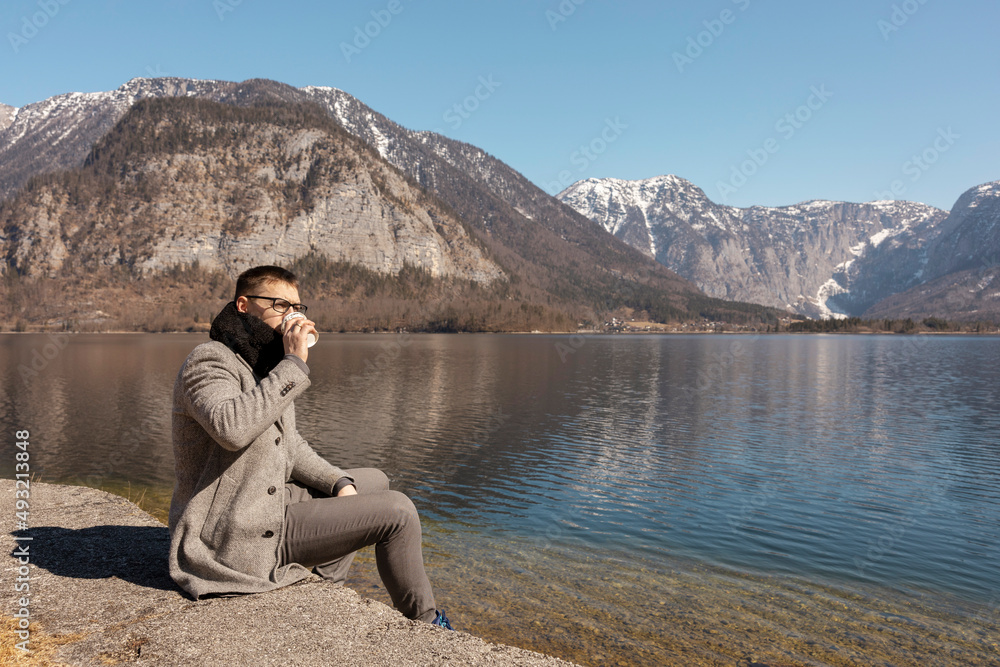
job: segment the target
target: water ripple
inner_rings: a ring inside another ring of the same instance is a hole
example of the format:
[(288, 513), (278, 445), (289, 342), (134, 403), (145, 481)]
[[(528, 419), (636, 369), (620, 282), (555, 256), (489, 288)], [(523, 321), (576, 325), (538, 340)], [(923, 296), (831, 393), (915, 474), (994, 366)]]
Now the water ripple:
[[(955, 646), (979, 652), (961, 632), (924, 609), (901, 602), (890, 609), (872, 601), (897, 595), (986, 609), (1000, 594), (1000, 445), (1000, 340), (950, 337), (589, 337), (563, 360), (552, 336), (415, 336), (375, 372), (365, 372), (384, 349), (382, 337), (329, 336), (310, 355), (312, 387), (295, 403), (301, 432), (324, 456), (342, 467), (379, 466), (417, 505), (427, 525), (431, 551), (452, 549), (473, 562), (463, 583), (535, 592), (539, 606), (547, 595), (575, 597), (575, 604), (627, 614), (636, 629), (686, 622), (652, 601), (630, 611), (636, 600), (666, 601), (688, 594), (676, 608), (731, 623), (745, 633), (782, 633), (815, 651), (827, 651), (820, 621), (826, 613), (845, 618), (841, 640), (863, 648), (876, 635), (914, 648), (928, 632), (937, 657)], [(16, 370), (39, 340), (26, 336), (0, 339), (1, 408), (17, 428), (27, 424), (42, 443), (32, 468), (53, 481), (91, 473), (157, 487), (168, 497), (173, 475), (169, 432), (170, 391), (176, 371), (195, 341), (190, 337), (78, 337), (47, 369), (44, 381), (26, 385)], [(794, 609), (806, 608), (817, 625), (798, 635)], [(586, 622), (602, 628), (610, 622), (599, 614)], [(725, 601), (727, 585), (737, 586), (740, 594)], [(734, 646), (741, 642), (739, 633), (721, 635)], [(514, 615), (532, 613), (526, 600)]]

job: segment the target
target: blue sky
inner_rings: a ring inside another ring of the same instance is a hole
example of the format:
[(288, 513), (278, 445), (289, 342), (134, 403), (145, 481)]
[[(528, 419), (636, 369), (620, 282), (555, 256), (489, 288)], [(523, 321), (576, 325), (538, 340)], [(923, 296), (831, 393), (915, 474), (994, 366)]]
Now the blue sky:
[(551, 194), (587, 176), (641, 179), (671, 172), (694, 182), (714, 201), (738, 206), (791, 204), (810, 199), (861, 201), (889, 198), (919, 201), (947, 209), (969, 187), (1000, 178), (1000, 79), (1000, 4), (993, 0), (841, 0), (837, 2), (738, 0), (671, 2), (577, 0), (285, 2), (254, 0), (6, 0), (0, 10), (0, 102), (20, 106), (65, 92), (112, 90), (135, 76), (162, 75), (230, 80), (264, 77), (298, 86), (319, 85), (339, 87), (407, 128), (434, 130), (477, 146), (509, 164)]

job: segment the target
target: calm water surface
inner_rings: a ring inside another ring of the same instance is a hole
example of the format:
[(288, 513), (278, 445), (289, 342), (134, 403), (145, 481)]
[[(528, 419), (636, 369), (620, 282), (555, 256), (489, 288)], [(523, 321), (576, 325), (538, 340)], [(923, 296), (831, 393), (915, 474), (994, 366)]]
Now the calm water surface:
[[(983, 337), (767, 336), (592, 336), (326, 335), (310, 353), (312, 387), (296, 403), (300, 430), (326, 458), (343, 467), (379, 466), (412, 498), (423, 516), (427, 565), (439, 600), (462, 629), (589, 664), (747, 664), (756, 661), (790, 664), (1000, 664), (1000, 339)], [(140, 497), (152, 512), (164, 518), (173, 478), (169, 420), (171, 385), (184, 358), (206, 335), (71, 335), (62, 349), (47, 335), (0, 335), (3, 416), (7, 426), (0, 471), (13, 474), (13, 430), (31, 429), (32, 471), (44, 481), (82, 483)], [(360, 559), (349, 585), (386, 602), (369, 555)]]

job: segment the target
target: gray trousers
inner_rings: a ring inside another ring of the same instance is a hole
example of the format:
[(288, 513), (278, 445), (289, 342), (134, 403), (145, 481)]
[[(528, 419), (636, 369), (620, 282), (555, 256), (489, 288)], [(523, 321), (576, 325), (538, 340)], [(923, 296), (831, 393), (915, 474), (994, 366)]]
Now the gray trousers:
[(339, 584), (344, 582), (356, 551), (374, 544), (378, 572), (396, 609), (408, 618), (429, 622), (434, 620), (436, 607), (432, 589), (423, 567), (420, 521), (415, 507), (408, 497), (397, 491), (389, 490), (389, 480), (382, 471), (371, 468), (345, 470), (355, 480), (358, 496), (333, 497), (293, 481), (285, 484), (285, 538), (282, 550), (282, 564), (297, 563), (314, 570), (319, 576)]

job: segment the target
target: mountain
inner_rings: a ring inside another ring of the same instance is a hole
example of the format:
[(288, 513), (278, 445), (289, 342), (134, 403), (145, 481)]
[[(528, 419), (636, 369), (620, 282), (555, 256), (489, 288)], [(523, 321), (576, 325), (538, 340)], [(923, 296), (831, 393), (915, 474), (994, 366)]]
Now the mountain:
[(614, 240), (584, 217), (560, 203), (505, 164), (476, 147), (429, 132), (416, 132), (402, 127), (370, 109), (345, 92), (332, 88), (308, 87), (300, 90), (328, 111), (345, 129), (373, 146), (388, 161), (449, 204), (484, 240), (499, 259), (532, 284), (561, 299), (604, 302), (610, 308), (623, 305), (641, 308), (652, 299), (667, 309), (700, 310), (693, 302), (702, 298), (697, 289), (657, 263), (648, 260), (628, 245)]
[(207, 96), (219, 82), (176, 79), (135, 79), (113, 92), (71, 93), (57, 96), (19, 108), (9, 124), (0, 124), (0, 198), (10, 197), (34, 175), (80, 166), (95, 142), (108, 132), (137, 100), (152, 97), (175, 96)]
[[(505, 164), (477, 148), (431, 133), (406, 130), (339, 89), (312, 87), (298, 89), (274, 81), (252, 80), (239, 83), (168, 78), (132, 80), (114, 92), (63, 95), (18, 109), (11, 123), (0, 131), (0, 193), (25, 207), (24, 191), (33, 189), (32, 178), (62, 170), (101, 165), (100, 151), (88, 159), (92, 146), (110, 133), (122, 132), (119, 122), (139, 100), (168, 97), (194, 98), (247, 108), (265, 108), (286, 105), (317, 105), (344, 130), (371, 146), (373, 159), (388, 161), (415, 188), (425, 188), (433, 217), (447, 215), (464, 229), (470, 243), (501, 273), (510, 290), (505, 299), (520, 302), (527, 308), (562, 308), (577, 313), (581, 307), (598, 312), (627, 311), (662, 319), (722, 318), (734, 321), (774, 320), (775, 313), (751, 304), (735, 304), (707, 297), (689, 282), (592, 224), (589, 220), (547, 195)], [(215, 257), (229, 272), (246, 260), (224, 233), (202, 233), (177, 234), (182, 241), (171, 245), (154, 231), (133, 238), (159, 244), (151, 253), (138, 247), (101, 259), (139, 272), (157, 270), (169, 263), (168, 257)], [(256, 201), (232, 184), (225, 204), (217, 203), (223, 188), (207, 198), (216, 202), (216, 223), (243, 231), (244, 225), (286, 223), (303, 211), (283, 208), (276, 201)], [(33, 210), (7, 226), (7, 246), (27, 235), (43, 233), (36, 227), (48, 225), (49, 202), (33, 200)], [(246, 176), (260, 178), (263, 167), (252, 155), (233, 155), (227, 166)], [(170, 169), (184, 160), (183, 154), (161, 155), (159, 164), (142, 166), (124, 165), (125, 171)], [(40, 257), (20, 244), (9, 260), (24, 268), (21, 257)], [(359, 248), (332, 248), (332, 257), (364, 257)], [(392, 270), (398, 263), (364, 262), (375, 270)], [(310, 242), (311, 252), (327, 254), (330, 244)], [(57, 243), (54, 257), (45, 270), (61, 270)], [(290, 188), (290, 173), (268, 175)], [(130, 188), (139, 182), (155, 183), (153, 178), (115, 185)], [(170, 205), (155, 195), (158, 207)], [(286, 253), (293, 238), (284, 237)], [(68, 245), (64, 258), (75, 256)], [(364, 194), (356, 206), (365, 206)], [(323, 202), (327, 193), (316, 191)]]
[(433, 277), (459, 278), (485, 284), (506, 278), (453, 213), (435, 202), (317, 108), (300, 105), (240, 108), (188, 97), (139, 101), (91, 151), (83, 167), (36, 178), (0, 208), (5, 266), (28, 278), (81, 275), (98, 267), (125, 265), (141, 278), (196, 260), (202, 268), (234, 274), (262, 262), (285, 264), (320, 248), (332, 261), (350, 261), (374, 272), (397, 274), (407, 265), (427, 271)]
[(900, 319), (909, 318), (917, 321), (933, 317), (953, 321), (969, 321), (1000, 322), (1000, 266), (995, 266), (953, 272), (882, 300), (865, 312), (864, 317), (871, 319)]
[(13, 123), (18, 111), (15, 107), (3, 104), (0, 104), (0, 132), (8, 128)]
[(960, 196), (947, 219), (940, 225), (941, 233), (928, 253), (927, 279), (933, 279), (958, 271), (1000, 265), (1000, 181), (994, 181), (971, 188)]
[(866, 311), (865, 317), (888, 318), (909, 317), (913, 319), (936, 317), (955, 320), (1000, 321), (1000, 180), (972, 187), (959, 197), (947, 218), (938, 225), (937, 232), (921, 258), (922, 284), (879, 301)]
[(576, 182), (556, 197), (637, 249), (695, 283), (710, 296), (786, 308), (811, 317), (859, 315), (876, 302), (922, 281), (921, 260), (948, 212), (914, 202), (885, 201), (862, 204), (815, 200), (791, 206), (737, 208), (713, 203), (702, 190), (683, 178), (670, 175), (643, 180), (591, 179)]

